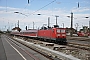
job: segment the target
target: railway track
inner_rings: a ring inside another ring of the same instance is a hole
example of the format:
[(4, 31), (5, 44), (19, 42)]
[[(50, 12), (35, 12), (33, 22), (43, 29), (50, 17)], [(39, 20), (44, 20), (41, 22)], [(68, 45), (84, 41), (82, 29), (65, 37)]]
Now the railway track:
[[(58, 51), (57, 51), (53, 49), (47, 48), (47, 47), (52, 47), (53, 48), (54, 47), (53, 44), (50, 44), (50, 43), (46, 42), (46, 45), (45, 46), (42, 46), (44, 43), (38, 40), (29, 39), (29, 40), (27, 39), (26, 38), (25, 39), (20, 37), (19, 39), (20, 39), (20, 40), (17, 40), (18, 38), (13, 40), (14, 40), (18, 41), (20, 43), (28, 47), (31, 49), (34, 50), (45, 56), (45, 57), (49, 58), (50, 60), (68, 60), (69, 59), (73, 60), (73, 59), (79, 60), (79, 59), (73, 56), (70, 55), (70, 56)], [(31, 43), (28, 45), (29, 42)], [(20, 40), (22, 40), (20, 41)], [(32, 44), (32, 43), (34, 43)], [(41, 44), (39, 45), (39, 44)], [(36, 45), (34, 46), (34, 45)], [(38, 46), (40, 46), (38, 47)], [(37, 41), (38, 41), (38, 42)], [(33, 45), (34, 44), (34, 45)], [(46, 46), (46, 47), (45, 47)], [(48, 49), (49, 49), (49, 50)], [(72, 58), (71, 58), (72, 57)]]
[(81, 49), (90, 51), (90, 45), (86, 44), (75, 43), (73, 42), (68, 42), (67, 46), (69, 46)]
[[(62, 51), (66, 51), (63, 53), (68, 54), (68, 53), (72, 55), (74, 53), (74, 55), (76, 55), (75, 57), (78, 56), (77, 54), (82, 54), (82, 53), (80, 53), (81, 50), (89, 51), (90, 52), (90, 45), (86, 44), (75, 43), (75, 42), (68, 42), (68, 44), (67, 45), (62, 45), (62, 47), (61, 48), (59, 44), (54, 44), (54, 43), (53, 44), (50, 44), (50, 43), (46, 42), (47, 44), (44, 47), (47, 47), (56, 51), (60, 51), (61, 53)], [(44, 43), (43, 43), (43, 41), (35, 40), (34, 39), (27, 39), (27, 38), (23, 38), (23, 40), (28, 41), (28, 42), (31, 42), (35, 44), (40, 44), (42, 47)], [(83, 60), (84, 58), (88, 60), (90, 59), (90, 56), (88, 57), (86, 56), (86, 57), (82, 57), (82, 58), (81, 57), (77, 57), (77, 58), (81, 58)], [(47, 55), (47, 54), (43, 53), (46, 56), (50, 58), (52, 58), (52, 56), (49, 54)], [(90, 54), (88, 54), (87, 53), (83, 55), (90, 55)], [(65, 46), (67, 46), (67, 47), (72, 47), (72, 48), (67, 48)], [(55, 47), (55, 45), (58, 45), (58, 47), (57, 46)], [(41, 51), (39, 51), (42, 54)], [(80, 51), (78, 51), (79, 49)], [(53, 58), (52, 60), (54, 60)], [(20, 38), (21, 39), (21, 37)], [(77, 53), (77, 52), (79, 52)], [(54, 44), (54, 45), (53, 44)], [(35, 50), (36, 50), (36, 49)], [(73, 52), (74, 51), (74, 52)], [(75, 52), (75, 53), (74, 53)], [(60, 59), (59, 59), (60, 60)]]
[[(76, 43), (76, 42), (68, 42), (68, 44), (66, 45), (65, 46), (72, 47), (72, 48), (66, 48), (66, 47), (64, 47), (64, 45), (61, 47), (59, 46), (59, 47), (54, 47), (53, 44), (50, 44), (50, 45), (49, 44), (46, 44), (46, 46), (49, 46), (50, 47), (51, 46), (52, 47), (53, 46), (53, 50), (59, 51), (62, 52), (62, 51), (65, 51), (64, 53), (66, 53), (66, 54), (71, 54), (71, 55), (73, 54), (76, 55), (75, 57), (77, 57), (80, 58), (82, 60), (84, 59), (84, 60), (87, 59), (87, 60), (90, 60), (90, 45), (89, 44), (81, 44), (81, 43)], [(89, 51), (89, 53), (87, 53), (83, 51)], [(78, 56), (81, 56), (84, 55), (84, 57), (78, 57)], [(37, 44), (37, 42), (34, 42), (35, 44)], [(83, 50), (82, 53), (80, 51)], [(58, 44), (59, 45), (59, 44)], [(84, 52), (84, 53), (83, 52)], [(85, 54), (84, 53), (85, 53)], [(81, 54), (81, 55), (80, 55)]]
[[(25, 44), (19, 41), (15, 40), (16, 41), (29, 48), (37, 52), (50, 60), (62, 60), (60, 58), (54, 57), (41, 51), (42, 50), (37, 50), (37, 48), (35, 48), (28, 46)], [(10, 37), (7, 37), (8, 39), (17, 45), (18, 45), (18, 44), (14, 42), (15, 41), (10, 38), (12, 37), (8, 38)], [(32, 56), (35, 60), (38, 60), (36, 58)]]
[[(90, 51), (90, 45), (88, 44), (84, 44), (73, 42), (67, 42), (69, 43), (65, 46), (68, 46), (73, 47), (85, 50)], [(24, 39), (28, 41), (26, 38)], [(38, 41), (39, 41), (39, 40), (38, 39)]]
[[(90, 45), (89, 44), (81, 44), (81, 43), (76, 43), (76, 42), (68, 42), (66, 46), (75, 47), (75, 48), (83, 49), (84, 50), (90, 51)], [(23, 38), (28, 41), (28, 39), (27, 38)], [(34, 39), (33, 39), (34, 40)], [(39, 41), (39, 40), (38, 40)], [(32, 41), (31, 41), (32, 42)], [(34, 42), (34, 41), (33, 41)]]

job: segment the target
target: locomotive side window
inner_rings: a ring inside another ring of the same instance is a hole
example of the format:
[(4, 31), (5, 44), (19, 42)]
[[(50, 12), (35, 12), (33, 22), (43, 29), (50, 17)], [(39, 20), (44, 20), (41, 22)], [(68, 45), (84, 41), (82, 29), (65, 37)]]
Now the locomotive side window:
[(65, 33), (65, 30), (61, 30), (61, 33)]

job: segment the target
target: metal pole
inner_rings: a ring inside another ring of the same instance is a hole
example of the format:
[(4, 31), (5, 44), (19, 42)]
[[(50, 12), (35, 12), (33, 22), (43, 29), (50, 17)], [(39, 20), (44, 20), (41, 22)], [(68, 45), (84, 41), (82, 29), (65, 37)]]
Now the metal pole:
[(57, 24), (57, 15), (56, 17), (56, 26)]
[(60, 16), (55, 16), (56, 18), (56, 26), (57, 24), (57, 17), (58, 17)]
[(33, 30), (34, 28), (34, 21), (33, 23)]
[(63, 29), (64, 27), (64, 23), (62, 23), (63, 25)]
[(73, 13), (71, 11), (71, 31), (70, 35), (72, 38), (73, 30), (72, 32), (73, 28)]
[(8, 23), (8, 32), (10, 27), (9, 25), (9, 21)]
[(89, 22), (89, 34), (90, 32), (90, 20)]
[(78, 26), (79, 26), (77, 22), (76, 24), (76, 29), (78, 32)]
[(19, 27), (19, 19), (18, 21), (18, 29)]
[(48, 29), (50, 26), (50, 17), (48, 17)]

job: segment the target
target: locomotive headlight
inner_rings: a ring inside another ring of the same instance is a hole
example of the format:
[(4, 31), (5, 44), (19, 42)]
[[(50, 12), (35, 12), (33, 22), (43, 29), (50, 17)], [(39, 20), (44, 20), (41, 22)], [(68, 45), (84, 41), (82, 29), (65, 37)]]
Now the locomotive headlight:
[(57, 34), (57, 36), (60, 36), (60, 34)]
[(67, 36), (64, 34), (62, 34), (62, 36)]

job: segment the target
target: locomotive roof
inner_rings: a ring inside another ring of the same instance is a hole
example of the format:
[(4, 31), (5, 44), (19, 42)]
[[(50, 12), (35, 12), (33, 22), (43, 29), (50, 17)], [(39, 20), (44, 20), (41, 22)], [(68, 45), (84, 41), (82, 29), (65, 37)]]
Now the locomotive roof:
[(65, 28), (51, 28), (54, 29), (67, 29)]

